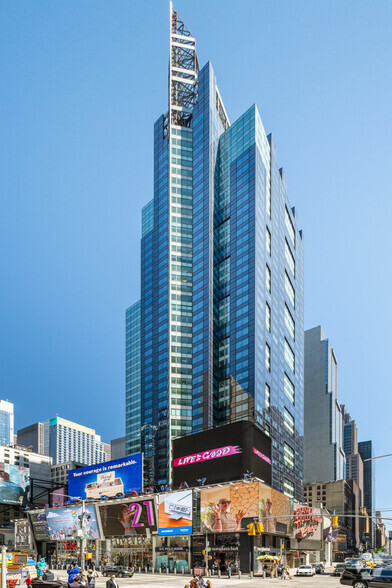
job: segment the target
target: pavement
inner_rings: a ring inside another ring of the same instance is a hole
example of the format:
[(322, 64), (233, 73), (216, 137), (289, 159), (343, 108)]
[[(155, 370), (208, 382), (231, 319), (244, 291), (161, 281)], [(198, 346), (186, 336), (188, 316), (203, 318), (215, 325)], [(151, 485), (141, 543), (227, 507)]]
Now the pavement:
[[(291, 580), (287, 580), (256, 577), (250, 579), (249, 574), (242, 574), (240, 579), (235, 575), (230, 579), (213, 577), (209, 578), (213, 588), (218, 588), (231, 586), (233, 588), (267, 588), (271, 585), (278, 585), (290, 588), (340, 588), (339, 577), (334, 577), (327, 573), (320, 575), (316, 575), (312, 577), (297, 577), (293, 576)], [(115, 578), (120, 588), (145, 588), (149, 586), (155, 587), (174, 588), (183, 588), (189, 584), (190, 575), (143, 574), (135, 573), (132, 578)], [(96, 588), (105, 588), (107, 579), (100, 574), (96, 581)], [(55, 577), (67, 582), (67, 578), (62, 571), (55, 571)]]

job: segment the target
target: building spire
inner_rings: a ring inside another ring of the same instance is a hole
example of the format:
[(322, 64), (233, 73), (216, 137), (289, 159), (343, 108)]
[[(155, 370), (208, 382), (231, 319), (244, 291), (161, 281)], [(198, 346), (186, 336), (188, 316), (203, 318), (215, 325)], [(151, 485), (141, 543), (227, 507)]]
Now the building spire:
[(192, 36), (190, 32), (173, 8), (172, 2), (170, 0), (170, 52), (169, 75), (169, 118), (170, 124), (181, 126), (189, 126), (191, 121), (193, 108), (197, 101), (197, 79), (199, 68), (198, 60), (196, 50), (196, 39)]

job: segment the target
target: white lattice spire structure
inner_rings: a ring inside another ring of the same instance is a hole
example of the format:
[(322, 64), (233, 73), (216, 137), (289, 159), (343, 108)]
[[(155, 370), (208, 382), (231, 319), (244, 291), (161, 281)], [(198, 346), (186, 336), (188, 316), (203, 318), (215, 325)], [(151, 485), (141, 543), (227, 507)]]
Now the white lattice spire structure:
[(196, 50), (196, 40), (182, 21), (173, 7), (172, 2), (170, 2), (170, 52), (169, 75), (169, 120), (171, 124), (188, 127), (190, 123), (193, 108), (197, 101), (197, 80), (199, 68), (198, 60)]

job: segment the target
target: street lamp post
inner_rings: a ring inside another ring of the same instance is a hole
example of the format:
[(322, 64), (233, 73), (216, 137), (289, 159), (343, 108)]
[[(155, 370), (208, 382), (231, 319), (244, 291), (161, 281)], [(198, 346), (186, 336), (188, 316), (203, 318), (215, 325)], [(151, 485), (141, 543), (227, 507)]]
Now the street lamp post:
[(2, 553), (1, 572), (1, 588), (6, 588), (6, 578), (7, 574), (6, 561), (6, 547), (4, 544), (1, 549)]

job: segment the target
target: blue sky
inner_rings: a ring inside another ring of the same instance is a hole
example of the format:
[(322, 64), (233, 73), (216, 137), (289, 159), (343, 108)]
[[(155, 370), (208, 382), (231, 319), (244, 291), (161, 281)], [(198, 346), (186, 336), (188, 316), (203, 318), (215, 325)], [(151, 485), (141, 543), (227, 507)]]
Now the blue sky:
[[(58, 415), (95, 427), (105, 440), (124, 434), (124, 309), (139, 298), (140, 210), (152, 198), (153, 122), (167, 109), (168, 1), (20, 1), (2, 3), (0, 125), (0, 205), (1, 397), (14, 401), (17, 427)], [(336, 353), (340, 371), (340, 397), (358, 423), (361, 441), (372, 437), (377, 455), (392, 451), (388, 436), (392, 406), (389, 384), (391, 313), (390, 232), (392, 211), (389, 171), (392, 155), (390, 26), (392, 5), (389, 1), (335, 1), (179, 0), (174, 5), (197, 39), (200, 64), (211, 59), (231, 122), (256, 101), (267, 133), (272, 132), (278, 149), (278, 159), (286, 174), (290, 203), (295, 205), (305, 241), (306, 328), (321, 324)], [(377, 507), (390, 507), (388, 486), (392, 481), (390, 461), (377, 462)]]

